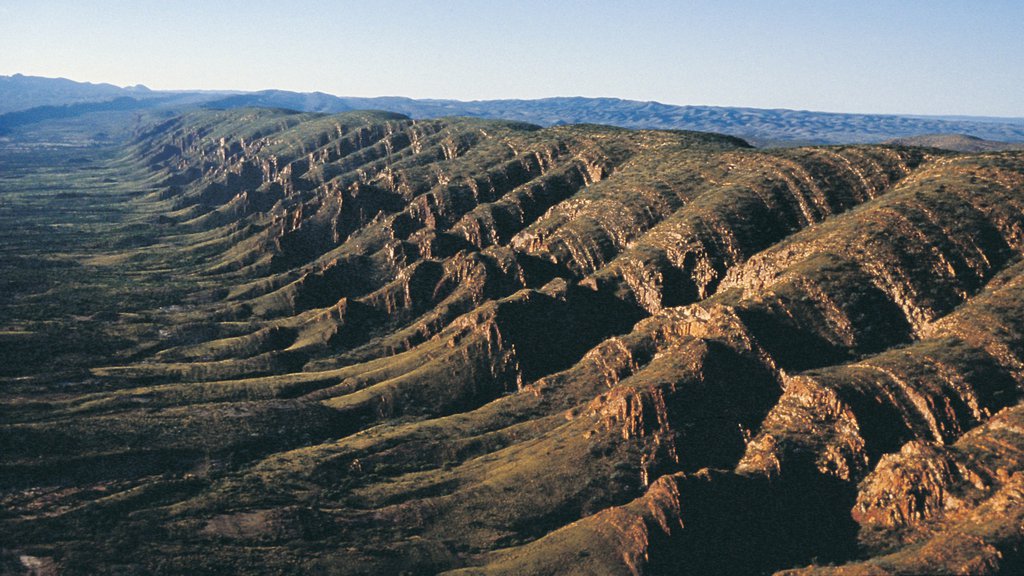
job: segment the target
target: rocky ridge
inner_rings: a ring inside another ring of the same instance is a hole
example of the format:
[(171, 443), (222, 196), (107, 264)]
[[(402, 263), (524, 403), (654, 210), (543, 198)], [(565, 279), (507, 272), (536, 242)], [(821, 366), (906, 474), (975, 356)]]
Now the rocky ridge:
[[(87, 361), (71, 387), (47, 383), (46, 368), (27, 366), (10, 393), (1, 431), (4, 527), (15, 549), (51, 559), (69, 573), (124, 566), (140, 572), (176, 573), (195, 569), (279, 573), (615, 574), (817, 572), (866, 574), (1011, 573), (1020, 563), (1020, 413), (1024, 331), (1024, 156), (1019, 152), (961, 154), (899, 146), (851, 146), (756, 150), (728, 136), (458, 119), (418, 120), (382, 112), (327, 115), (250, 109), (191, 113), (142, 130), (117, 165), (142, 175), (134, 204), (160, 237), (103, 254), (154, 261), (143, 273), (185, 276), (192, 283), (175, 304), (119, 315), (113, 326), (139, 335), (115, 354)], [(102, 526), (112, 544), (97, 546), (88, 535)]]

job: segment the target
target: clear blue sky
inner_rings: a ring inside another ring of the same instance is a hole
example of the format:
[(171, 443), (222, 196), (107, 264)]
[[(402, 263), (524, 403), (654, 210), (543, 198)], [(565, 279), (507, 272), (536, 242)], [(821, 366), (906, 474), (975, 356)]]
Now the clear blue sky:
[(607, 96), (672, 103), (787, 108), (850, 112), (1024, 116), (1024, 0), (808, 0), (628, 1), (440, 0), (434, 1), (98, 0), (92, 1), (0, 0), (0, 74), (20, 73), (126, 85), (140, 83), (156, 89), (283, 89), (357, 96), (397, 95), (454, 99), (534, 98), (550, 96)]

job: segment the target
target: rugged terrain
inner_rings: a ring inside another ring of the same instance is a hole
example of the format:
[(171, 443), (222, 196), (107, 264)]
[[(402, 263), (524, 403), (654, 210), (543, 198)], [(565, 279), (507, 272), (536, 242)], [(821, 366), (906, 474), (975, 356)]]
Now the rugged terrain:
[(468, 119), (415, 120), (388, 113), (305, 114), (263, 109), (194, 112), (140, 129), (129, 146), (11, 151), (0, 158), (0, 542), (6, 572), (325, 574), (765, 574), (1015, 574), (1024, 569), (1024, 406), (1024, 151), (957, 153), (895, 145), (755, 149), (734, 137), (679, 131), (636, 131), (593, 125), (550, 126)]

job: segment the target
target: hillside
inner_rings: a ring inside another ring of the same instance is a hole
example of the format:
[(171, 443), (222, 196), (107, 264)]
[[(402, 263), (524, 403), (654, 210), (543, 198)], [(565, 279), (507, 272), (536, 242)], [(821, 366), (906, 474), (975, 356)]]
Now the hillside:
[(0, 156), (0, 497), (0, 572), (59, 569), (60, 573), (249, 574), (824, 574), (1019, 573), (1024, 566), (1024, 408), (1024, 152), (956, 153), (902, 146), (838, 146), (760, 150), (726, 135), (454, 118), (417, 120), (384, 111), (325, 114), (239, 109), (195, 111), (141, 128), (127, 146), (24, 150)]
[(929, 147), (962, 152), (979, 152), (1020, 149), (1024, 149), (1024, 144), (1016, 143), (998, 142), (960, 134), (924, 134), (917, 136), (893, 139), (886, 143), (895, 145)]

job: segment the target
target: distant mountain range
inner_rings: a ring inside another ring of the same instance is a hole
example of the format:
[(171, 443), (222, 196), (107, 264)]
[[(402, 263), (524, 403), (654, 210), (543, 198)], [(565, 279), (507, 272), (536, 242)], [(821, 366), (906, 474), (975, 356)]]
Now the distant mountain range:
[[(521, 121), (544, 126), (587, 123), (602, 124), (637, 129), (679, 129), (721, 133), (741, 137), (756, 145), (874, 143), (924, 135), (958, 135), (999, 142), (1024, 142), (1024, 118), (942, 117), (830, 113), (792, 110), (702, 106), (682, 106), (608, 98), (561, 97), (532, 100), (508, 100), (464, 101), (386, 97), (369, 98), (341, 97), (319, 92), (303, 93), (278, 90), (247, 92), (155, 91), (140, 85), (124, 89), (108, 84), (79, 83), (69, 80), (14, 75), (0, 77), (0, 136), (48, 122), (61, 121), (104, 113), (103, 133), (107, 136), (118, 123), (117, 112), (134, 114), (146, 110), (178, 112), (199, 107), (210, 108), (268, 107), (310, 112), (335, 113), (356, 110), (385, 110), (417, 118), (460, 116)], [(932, 142), (963, 142), (954, 137)], [(120, 125), (131, 124), (120, 119)]]
[(61, 105), (108, 100), (126, 96), (144, 98), (154, 94), (142, 85), (130, 88), (123, 88), (109, 84), (98, 84), (77, 82), (62, 78), (46, 78), (16, 74), (12, 76), (0, 76), (0, 115), (21, 110), (48, 105)]

